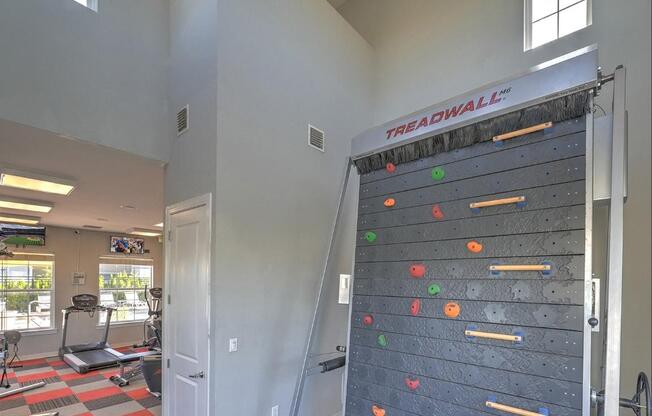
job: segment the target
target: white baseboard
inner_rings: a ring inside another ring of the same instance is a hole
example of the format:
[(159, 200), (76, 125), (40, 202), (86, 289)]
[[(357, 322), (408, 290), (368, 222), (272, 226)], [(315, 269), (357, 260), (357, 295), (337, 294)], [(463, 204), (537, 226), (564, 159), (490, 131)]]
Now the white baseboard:
[[(54, 351), (52, 352), (48, 352), (23, 356), (20, 357), (22, 361), (38, 359), (54, 357), (58, 356), (58, 351)], [(119, 348), (131, 346), (138, 343), (140, 341), (134, 341), (132, 342), (122, 343), (118, 343), (112, 344), (112, 348)]]

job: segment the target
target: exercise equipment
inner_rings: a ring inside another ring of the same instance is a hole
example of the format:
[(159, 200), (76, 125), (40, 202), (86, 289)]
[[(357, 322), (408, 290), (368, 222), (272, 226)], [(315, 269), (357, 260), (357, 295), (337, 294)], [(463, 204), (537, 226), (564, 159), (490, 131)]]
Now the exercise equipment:
[[(98, 304), (98, 297), (91, 294), (80, 294), (72, 297), (71, 300), (72, 305), (62, 310), (63, 316), (63, 328), (61, 344), (59, 351), (59, 355), (63, 361), (80, 374), (86, 373), (92, 370), (117, 366), (120, 362), (135, 361), (148, 353), (136, 353), (126, 355), (115, 350), (108, 344), (108, 338), (113, 308), (103, 306)], [(66, 344), (69, 325), (69, 318), (71, 314), (87, 313), (92, 318), (99, 312), (106, 312), (106, 320), (102, 337), (100, 341), (83, 344), (71, 345)]]
[(20, 339), (20, 334), (18, 331), (5, 331), (3, 338), (0, 338), (0, 356), (2, 372), (0, 376), (0, 388), (7, 389), (3, 391), (0, 389), (0, 399), (2, 399), (17, 394), (43, 387), (47, 384), (42, 381), (14, 388), (11, 388), (8, 375), (7, 369), (12, 368), (9, 363), (13, 362), (13, 358), (8, 360), (9, 348), (10, 344), (16, 345)]
[[(344, 169), (339, 201), (315, 306), (289, 415), (298, 416), (309, 357), (312, 352), (327, 274), (352, 165), (360, 175), (358, 234), (349, 318), (344, 416), (397, 414), (438, 415), (488, 413), (532, 415), (589, 416), (593, 406), (599, 406), (604, 415), (617, 415), (621, 403), (633, 410), (646, 408), (642, 386), (631, 401), (619, 398), (622, 288), (623, 206), (626, 195), (626, 151), (625, 68), (618, 66), (612, 75), (604, 75), (598, 67), (597, 47), (591, 46), (547, 62), (518, 77), (498, 82), (366, 131), (355, 138)], [(602, 312), (597, 297), (600, 282), (592, 278), (592, 242), (593, 206), (598, 203), (609, 205), (607, 300)], [(430, 288), (425, 280), (413, 279), (403, 271), (418, 258), (445, 289), (443, 299), (422, 297), (418, 317), (409, 313), (405, 302)], [(594, 331), (606, 331), (601, 394), (591, 387), (591, 344)], [(607, 82), (613, 82), (613, 115), (594, 118), (594, 99)], [(400, 195), (400, 207), (387, 211), (382, 202), (390, 195)], [(405, 378), (419, 376), (418, 395), (405, 388)], [(604, 328), (599, 327), (604, 312)]]

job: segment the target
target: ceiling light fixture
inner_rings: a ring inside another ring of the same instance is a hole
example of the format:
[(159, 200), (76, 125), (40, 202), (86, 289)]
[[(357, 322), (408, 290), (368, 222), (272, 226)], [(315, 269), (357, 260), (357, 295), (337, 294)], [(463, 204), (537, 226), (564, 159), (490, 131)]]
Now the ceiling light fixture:
[(163, 222), (159, 223), (152, 226), (162, 228), (164, 227), (164, 223)]
[(38, 212), (42, 213), (46, 213), (50, 212), (54, 205), (52, 203), (40, 201), (36, 201), (24, 199), (15, 198), (7, 196), (0, 196), (0, 208), (12, 209), (17, 210)]
[(15, 188), (67, 196), (76, 188), (72, 181), (49, 176), (19, 171), (5, 168), (0, 168), (0, 185)]
[(26, 216), (13, 214), (4, 213), (0, 213), (0, 222), (14, 223), (18, 224), (27, 225), (36, 225), (40, 222), (41, 218), (39, 217)]
[(132, 228), (128, 230), (129, 234), (142, 236), (151, 237), (157, 237), (162, 235), (161, 231), (157, 230), (151, 230), (139, 228)]

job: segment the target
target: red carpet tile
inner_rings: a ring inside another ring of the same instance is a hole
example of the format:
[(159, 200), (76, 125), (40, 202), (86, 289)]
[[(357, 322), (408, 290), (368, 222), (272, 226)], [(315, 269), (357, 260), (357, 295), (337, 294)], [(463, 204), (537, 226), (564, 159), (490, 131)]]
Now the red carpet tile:
[(26, 416), (42, 412), (59, 411), (61, 416), (159, 416), (161, 412), (161, 401), (147, 392), (145, 381), (140, 377), (132, 380), (129, 386), (122, 388), (116, 386), (109, 381), (109, 377), (117, 373), (117, 368), (110, 368), (79, 375), (58, 358), (58, 357), (47, 359), (26, 360), (18, 364), (23, 367), (9, 370), (9, 380), (13, 387), (21, 386), (43, 381), (47, 383), (44, 387), (8, 397), (0, 400), (0, 416)]

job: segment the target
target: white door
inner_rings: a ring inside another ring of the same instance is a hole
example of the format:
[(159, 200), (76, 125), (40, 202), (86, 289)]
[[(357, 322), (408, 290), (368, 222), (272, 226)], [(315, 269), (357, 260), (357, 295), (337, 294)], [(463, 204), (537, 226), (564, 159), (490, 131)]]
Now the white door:
[(165, 360), (163, 378), (163, 407), (165, 416), (208, 416), (209, 401), (208, 388), (210, 310), (210, 293), (211, 199), (210, 194), (171, 206), (166, 209), (166, 269), (164, 290), (166, 297), (164, 313), (163, 351)]

